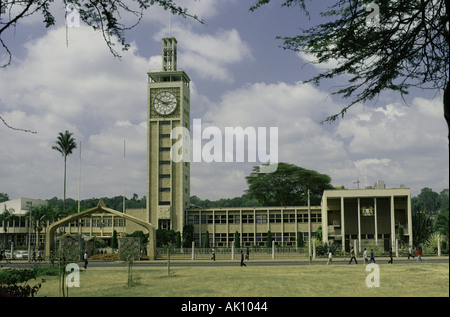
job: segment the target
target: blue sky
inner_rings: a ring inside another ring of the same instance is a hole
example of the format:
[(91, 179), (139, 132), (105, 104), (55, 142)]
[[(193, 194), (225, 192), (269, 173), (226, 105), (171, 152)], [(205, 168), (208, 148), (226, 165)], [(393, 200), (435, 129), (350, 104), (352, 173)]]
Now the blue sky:
[[(280, 8), (278, 3), (265, 6), (253, 13), (247, 10), (255, 1), (221, 0), (183, 1), (179, 3), (206, 21), (206, 25), (178, 17), (171, 17), (171, 35), (178, 39), (178, 65), (191, 77), (191, 119), (201, 119), (203, 127), (278, 127), (278, 143), (279, 161), (291, 163), (330, 175), (333, 184), (356, 189), (355, 180), (360, 179), (360, 187), (382, 180), (389, 187), (407, 186), (415, 196), (425, 186), (437, 192), (448, 187), (449, 177), (447, 129), (443, 115), (441, 94), (413, 90), (408, 98), (408, 106), (399, 95), (383, 94), (375, 103), (354, 106), (344, 119), (331, 124), (319, 125), (319, 121), (339, 111), (346, 101), (330, 95), (333, 86), (342, 83), (343, 78), (317, 86), (300, 83), (318, 72), (318, 66), (306, 63), (300, 54), (280, 49), (281, 41), (274, 39), (278, 35), (296, 35), (299, 28), (317, 22), (313, 16), (310, 22), (298, 8)], [(82, 24), (80, 28), (68, 28), (68, 46), (63, 8), (54, 7), (56, 25), (46, 30), (38, 16), (30, 18), (4, 37), (13, 55), (12, 65), (0, 70), (0, 114), (11, 126), (38, 131), (34, 134), (13, 131), (0, 124), (0, 192), (8, 193), (10, 198), (25, 197), (48, 199), (63, 196), (63, 160), (59, 153), (51, 149), (59, 132), (69, 129), (81, 146), (81, 198), (122, 195), (124, 170), (123, 143), (126, 142), (126, 197), (145, 195), (146, 177), (146, 161), (147, 71), (161, 69), (161, 38), (169, 35), (169, 14), (158, 7), (151, 8), (138, 26), (126, 34), (132, 46), (119, 60), (112, 56), (100, 34)], [(255, 163), (191, 163), (191, 194), (206, 200), (240, 196), (247, 187), (245, 176), (249, 175)], [(79, 154), (77, 149), (68, 160), (68, 197), (78, 198)]]

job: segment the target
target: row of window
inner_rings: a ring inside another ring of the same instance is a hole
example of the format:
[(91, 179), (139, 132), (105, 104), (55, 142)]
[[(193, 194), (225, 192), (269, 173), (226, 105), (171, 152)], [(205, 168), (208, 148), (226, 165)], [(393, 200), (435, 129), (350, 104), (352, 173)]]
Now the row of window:
[[(257, 215), (249, 214), (242, 214), (242, 224), (251, 224), (255, 223), (259, 224), (270, 223), (295, 223), (296, 221), (300, 223), (308, 223), (308, 214), (302, 213), (298, 213), (296, 218), (295, 213), (284, 213), (282, 219), (281, 214), (255, 214)], [(241, 223), (241, 214), (217, 215), (210, 215), (188, 215), (187, 223), (192, 225), (199, 224), (227, 224), (225, 223), (233, 224), (237, 224)], [(317, 222), (321, 222), (321, 213), (311, 213), (311, 222), (315, 223)]]
[[(70, 225), (75, 227), (79, 226), (84, 227), (121, 227), (125, 226), (125, 219), (119, 217), (114, 219), (110, 218), (86, 218), (70, 223)], [(0, 222), (1, 225), (7, 228), (20, 227), (26, 227), (25, 219), (21, 217), (20, 221), (18, 220), (13, 221), (13, 220), (8, 221)], [(69, 227), (68, 223), (65, 227)]]
[[(242, 237), (238, 238), (241, 240), (243, 246), (266, 246), (267, 237), (268, 233), (242, 233)], [(229, 234), (224, 233), (220, 233), (212, 234), (210, 233), (208, 237), (210, 244), (219, 247), (224, 247), (232, 245), (235, 239), (235, 235), (231, 233)], [(286, 246), (295, 245), (297, 237), (297, 233), (293, 232), (287, 232), (281, 233), (271, 233), (272, 239), (275, 243), (275, 245), (280, 245), (282, 244)], [(202, 245), (206, 238), (206, 233), (199, 234), (195, 232), (194, 237), (195, 244), (198, 246)], [(303, 235), (303, 239), (307, 241), (308, 235), (307, 231), (304, 233), (300, 233)]]

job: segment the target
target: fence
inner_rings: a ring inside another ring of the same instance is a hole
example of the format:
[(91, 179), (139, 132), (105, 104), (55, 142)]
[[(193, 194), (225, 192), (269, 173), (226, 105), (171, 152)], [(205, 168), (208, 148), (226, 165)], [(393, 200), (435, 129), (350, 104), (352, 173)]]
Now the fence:
[[(281, 259), (309, 259), (309, 247), (278, 247), (273, 244), (271, 248), (264, 247), (226, 248), (227, 247), (214, 248), (215, 260), (240, 260), (241, 250), (246, 255), (248, 250), (250, 259), (258, 260)], [(192, 248), (175, 248), (170, 250), (171, 259), (178, 260), (212, 260), (212, 248), (201, 248), (192, 246)], [(311, 247), (311, 258), (327, 257), (329, 251), (332, 251), (334, 257), (346, 256), (350, 255), (343, 251), (341, 245), (335, 244), (324, 244), (313, 240)], [(369, 253), (372, 248), (376, 256), (387, 256), (390, 252), (385, 249), (383, 240), (375, 244), (375, 241), (362, 243), (360, 247), (357, 240), (353, 240), (349, 242), (349, 248), (354, 248), (357, 256), (361, 256), (365, 247)], [(401, 247), (397, 241), (395, 241), (395, 247), (392, 249), (394, 256), (399, 257), (408, 256), (408, 250), (405, 246)], [(167, 260), (167, 249), (163, 248), (157, 248), (157, 253), (156, 258), (160, 260)], [(428, 255), (441, 255), (440, 247), (439, 250)], [(415, 249), (412, 251), (415, 253)]]
[[(215, 260), (239, 260), (240, 258), (241, 251), (247, 256), (247, 251), (250, 259), (267, 260), (276, 258), (295, 259), (308, 258), (308, 247), (299, 248), (293, 247), (277, 247), (275, 246), (271, 248), (262, 247), (228, 248), (214, 248)], [(191, 248), (177, 248), (171, 249), (170, 254), (171, 259), (184, 260), (212, 260), (212, 254), (213, 248), (200, 248), (195, 247)], [(161, 259), (163, 260), (167, 259), (167, 248), (157, 248), (157, 259)]]

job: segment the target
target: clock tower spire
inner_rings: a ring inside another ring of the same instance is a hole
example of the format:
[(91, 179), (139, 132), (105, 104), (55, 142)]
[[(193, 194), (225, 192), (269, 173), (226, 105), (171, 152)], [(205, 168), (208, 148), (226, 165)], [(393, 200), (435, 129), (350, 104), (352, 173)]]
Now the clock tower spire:
[(172, 37), (167, 37), (169, 38), (163, 38), (162, 41), (162, 57), (163, 71), (176, 71), (177, 69), (177, 42), (176, 38)]
[(190, 131), (190, 79), (186, 73), (177, 69), (177, 40), (173, 37), (162, 38), (162, 71), (148, 72), (148, 100), (147, 105), (148, 111), (147, 148), (147, 205), (148, 221), (160, 229), (168, 229), (182, 233), (185, 221), (185, 209), (189, 208), (190, 200), (190, 162), (176, 162), (171, 159), (172, 146), (180, 140), (171, 138), (171, 132), (177, 128), (185, 128)]

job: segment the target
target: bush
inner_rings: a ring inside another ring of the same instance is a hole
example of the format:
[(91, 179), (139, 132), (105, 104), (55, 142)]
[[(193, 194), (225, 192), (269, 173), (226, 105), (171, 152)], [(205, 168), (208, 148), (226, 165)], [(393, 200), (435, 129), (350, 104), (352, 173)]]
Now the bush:
[(9, 269), (0, 271), (0, 297), (33, 297), (41, 287), (41, 283), (45, 282), (43, 280), (35, 286), (30, 286), (27, 282), (32, 279), (36, 279), (38, 273), (36, 269)]
[(97, 254), (95, 255), (91, 255), (93, 256), (89, 257), (89, 260), (118, 260), (118, 254)]

